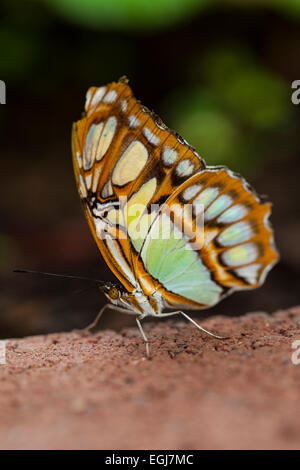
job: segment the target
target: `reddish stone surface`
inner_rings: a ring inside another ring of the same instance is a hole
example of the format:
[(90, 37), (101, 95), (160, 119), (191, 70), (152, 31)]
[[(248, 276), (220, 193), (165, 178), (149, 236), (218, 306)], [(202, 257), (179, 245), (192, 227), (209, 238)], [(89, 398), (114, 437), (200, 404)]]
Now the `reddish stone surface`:
[(256, 312), (237, 318), (213, 317), (201, 323), (205, 327), (232, 338), (220, 341), (203, 335), (192, 325), (182, 321), (154, 322), (145, 325), (145, 329), (151, 339), (152, 360), (145, 359), (143, 342), (136, 328), (127, 328), (118, 333), (108, 330), (85, 336), (76, 332), (11, 340), (7, 346), (7, 365), (0, 365), (0, 449), (251, 449), (255, 448), (290, 449), (300, 448), (300, 365), (292, 364), (292, 342), (300, 339), (300, 307), (270, 314)]

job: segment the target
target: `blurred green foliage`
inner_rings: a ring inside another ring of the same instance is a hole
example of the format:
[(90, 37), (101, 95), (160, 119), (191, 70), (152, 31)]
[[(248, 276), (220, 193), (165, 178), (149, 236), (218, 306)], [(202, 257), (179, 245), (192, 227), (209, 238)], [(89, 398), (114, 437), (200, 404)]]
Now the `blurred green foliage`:
[(298, 0), (272, 0), (268, 3), (272, 6), (278, 7), (282, 11), (287, 13), (293, 17), (296, 15), (300, 15), (300, 1)]
[(204, 76), (208, 84), (214, 90), (214, 94), (225, 109), (227, 109), (246, 123), (259, 129), (268, 129), (283, 123), (290, 111), (289, 91), (283, 81), (259, 62), (248, 48), (242, 47), (238, 42), (225, 48), (223, 46), (210, 50), (203, 59), (201, 68)]
[(280, 11), (294, 17), (300, 14), (300, 0), (259, 0), (255, 1), (243, 0), (153, 0), (61, 0), (43, 0), (47, 3), (63, 16), (69, 19), (75, 23), (85, 25), (90, 27), (106, 29), (118, 29), (147, 30), (152, 31), (163, 27), (165, 28), (183, 20), (203, 10), (207, 7), (226, 5), (248, 9), (259, 8), (268, 8)]
[[(108, 82), (124, 74), (132, 78), (133, 88), (138, 78), (150, 89), (150, 100), (154, 97), (158, 85), (154, 82), (151, 64), (161, 61), (162, 74), (169, 73), (165, 58), (160, 58), (159, 42), (152, 48), (152, 40), (162, 34), (168, 44), (168, 33), (162, 33), (157, 30), (174, 29), (176, 41), (181, 41), (179, 24), (197, 13), (199, 18), (206, 7), (214, 5), (213, 14), (218, 15), (218, 8), (225, 2), (204, 0), (83, 0), (52, 0), (26, 1), (26, 8), (17, 8), (18, 0), (4, 0), (2, 20), (0, 24), (0, 43), (7, 52), (1, 56), (0, 67), (1, 78), (21, 87), (23, 94), (32, 93), (46, 99), (52, 96), (53, 92), (76, 86), (84, 90), (90, 86)], [(192, 23), (188, 30), (191, 35), (190, 46), (183, 58), (178, 55), (171, 39), (167, 50), (173, 72), (175, 60), (184, 70), (184, 77), (178, 80), (176, 76), (170, 77), (168, 89), (164, 94), (164, 99), (153, 103), (157, 112), (163, 111), (163, 116), (167, 124), (182, 134), (210, 164), (226, 164), (236, 170), (246, 173), (257, 169), (270, 158), (277, 158), (289, 133), (292, 141), (293, 115), (295, 110), (290, 103), (290, 89), (286, 82), (259, 57), (254, 47), (248, 46), (238, 37), (225, 44), (221, 36), (216, 38), (213, 44), (202, 44), (198, 37), (199, 32)], [(297, 13), (300, 9), (300, 0), (274, 1), (253, 3), (232, 1), (225, 3), (242, 11), (259, 9), (266, 4), (271, 8)], [(68, 38), (63, 17), (70, 19), (72, 38)], [(148, 70), (144, 68), (147, 61), (142, 62), (144, 54), (149, 61)], [(139, 43), (144, 40), (148, 48), (144, 51)], [(200, 46), (200, 51), (193, 44), (193, 37)], [(150, 39), (147, 44), (147, 33)]]
[(226, 164), (237, 171), (248, 172), (261, 166), (263, 153), (265, 164), (268, 156), (267, 147), (274, 147), (274, 139), (280, 139), (280, 129), (289, 127), (293, 117), (293, 109), (290, 103), (290, 90), (281, 79), (257, 61), (252, 52), (238, 43), (234, 43), (226, 47), (219, 45), (208, 50), (203, 56), (194, 58), (191, 63), (192, 88), (174, 91), (165, 103), (166, 114), (170, 115), (172, 126), (180, 132), (192, 145), (196, 147), (209, 164)]
[(209, 3), (212, 4), (212, 0), (112, 0), (48, 0), (49, 4), (53, 6), (66, 17), (77, 23), (94, 27), (124, 29), (129, 28), (135, 30), (153, 30), (173, 24), (183, 19), (200, 10)]
[(2, 54), (1, 59), (1, 74), (7, 78), (14, 81), (16, 77), (18, 81), (25, 78), (31, 69), (37, 56), (39, 46), (34, 35), (23, 34), (21, 31), (15, 30), (6, 25), (5, 25), (0, 28), (0, 43), (2, 46), (9, 45), (9, 53)]

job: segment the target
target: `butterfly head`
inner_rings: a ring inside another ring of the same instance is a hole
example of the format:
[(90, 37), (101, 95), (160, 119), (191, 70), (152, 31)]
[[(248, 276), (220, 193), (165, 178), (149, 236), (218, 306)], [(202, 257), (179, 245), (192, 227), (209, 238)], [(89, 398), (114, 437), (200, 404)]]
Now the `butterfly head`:
[(100, 284), (99, 283), (98, 287), (101, 292), (112, 302), (117, 301), (120, 299), (121, 294), (122, 286), (116, 283), (106, 282), (104, 282)]
[[(154, 308), (151, 302), (143, 293), (139, 291), (129, 292), (119, 283), (104, 282), (98, 285), (99, 289), (106, 297), (110, 303), (123, 309), (139, 315), (142, 314), (152, 315), (158, 313), (159, 307)], [(158, 303), (154, 300), (155, 304)]]
[(109, 302), (124, 309), (128, 309), (131, 310), (131, 304), (127, 292), (121, 284), (117, 283), (107, 282), (102, 282), (104, 283), (98, 285), (99, 290), (105, 295)]

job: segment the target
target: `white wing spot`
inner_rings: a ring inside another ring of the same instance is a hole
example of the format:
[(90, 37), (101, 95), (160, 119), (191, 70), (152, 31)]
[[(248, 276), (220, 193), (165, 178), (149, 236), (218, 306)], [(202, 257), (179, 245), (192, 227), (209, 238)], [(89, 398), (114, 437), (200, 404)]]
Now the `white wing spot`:
[(92, 178), (92, 174), (87, 175), (85, 177), (86, 185), (87, 189), (90, 189), (91, 188)]
[(218, 242), (224, 246), (228, 246), (233, 245), (247, 241), (254, 236), (254, 231), (251, 225), (247, 222), (241, 221), (243, 222), (238, 222), (231, 225), (222, 231), (218, 238)]
[(90, 107), (97, 105), (102, 99), (106, 91), (106, 87), (101, 87), (97, 89), (92, 98), (90, 102), (91, 94), (91, 89), (88, 90), (86, 97), (86, 110), (89, 106)]
[(152, 132), (148, 127), (146, 127), (143, 129), (143, 133), (146, 138), (147, 138), (148, 142), (154, 145), (158, 145), (160, 143), (160, 139), (154, 134)]
[(98, 166), (95, 171), (94, 173), (93, 182), (92, 191), (95, 192), (97, 191), (99, 179), (100, 174), (101, 170), (101, 168), (102, 167)]
[(110, 90), (112, 91), (108, 92), (104, 99), (104, 102), (107, 103), (111, 103), (115, 101), (117, 97), (117, 92), (114, 90)]
[(247, 207), (244, 205), (240, 204), (236, 204), (224, 212), (217, 220), (218, 223), (229, 223), (237, 221), (243, 218), (247, 215), (249, 211)]
[(129, 127), (134, 129), (134, 128), (138, 127), (141, 123), (139, 119), (135, 115), (131, 115), (131, 117), (130, 115), (128, 119), (129, 125)]
[(233, 201), (231, 197), (226, 194), (224, 194), (220, 196), (210, 205), (205, 215), (205, 220), (210, 220), (216, 217), (220, 214), (231, 205)]
[(136, 179), (139, 174), (144, 167), (146, 163), (148, 156), (148, 152), (145, 146), (139, 141), (133, 141), (125, 151), (120, 158), (117, 163), (113, 171), (112, 178), (112, 182), (118, 186), (122, 186)]
[(224, 263), (228, 266), (240, 266), (246, 264), (251, 263), (257, 259), (259, 255), (259, 251), (257, 245), (253, 243), (248, 243), (246, 244), (239, 245), (229, 249), (222, 254), (222, 259)]
[(166, 146), (163, 151), (162, 154), (162, 160), (165, 166), (171, 166), (176, 160), (178, 156), (177, 152), (173, 149), (167, 146)]
[(209, 187), (205, 189), (196, 197), (195, 201), (194, 199), (194, 204), (202, 204), (204, 207), (205, 208), (216, 198), (219, 192), (218, 188), (214, 187)]
[(179, 177), (183, 177), (190, 176), (193, 172), (194, 168), (194, 164), (189, 160), (191, 159), (185, 159), (178, 164), (176, 168), (176, 172)]
[(185, 201), (189, 201), (191, 199), (196, 196), (196, 195), (200, 190), (202, 186), (201, 184), (195, 184), (191, 186), (184, 190), (182, 195), (185, 200)]
[(251, 265), (235, 269), (235, 272), (238, 276), (243, 278), (247, 282), (251, 284), (255, 284), (258, 282), (258, 278), (260, 270), (262, 266), (260, 263), (256, 263)]
[(85, 170), (89, 170), (93, 166), (97, 149), (98, 143), (102, 133), (103, 127), (103, 122), (102, 122), (98, 124), (92, 124), (87, 134), (86, 139), (84, 153), (83, 166)]
[(87, 192), (84, 180), (83, 179), (82, 175), (79, 175), (79, 184), (78, 188), (80, 197), (83, 199), (87, 197)]
[(106, 123), (103, 129), (103, 130), (98, 146), (97, 151), (96, 160), (99, 161), (102, 159), (109, 147), (111, 143), (115, 133), (117, 124), (117, 120), (115, 116), (111, 116)]

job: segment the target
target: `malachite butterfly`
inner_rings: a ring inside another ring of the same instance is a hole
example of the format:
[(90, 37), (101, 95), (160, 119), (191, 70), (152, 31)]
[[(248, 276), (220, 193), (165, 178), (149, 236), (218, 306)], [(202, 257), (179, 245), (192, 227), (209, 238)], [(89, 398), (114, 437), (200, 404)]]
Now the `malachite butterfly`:
[(108, 306), (135, 315), (149, 354), (148, 343), (141, 326), (140, 320), (147, 316), (161, 317), (181, 313), (202, 329), (181, 310), (188, 309), (203, 309), (213, 306), (226, 296), (237, 290), (257, 288), (263, 283), (268, 272), (278, 259), (269, 219), (271, 204), (263, 201), (243, 178), (224, 167), (207, 166), (205, 162), (189, 144), (179, 135), (165, 126), (161, 119), (135, 99), (125, 77), (101, 88), (92, 87), (87, 91), (84, 117), (73, 125), (72, 141), (74, 170), (79, 193), (91, 231), (104, 259), (121, 284), (105, 282), (99, 286), (109, 300)]

